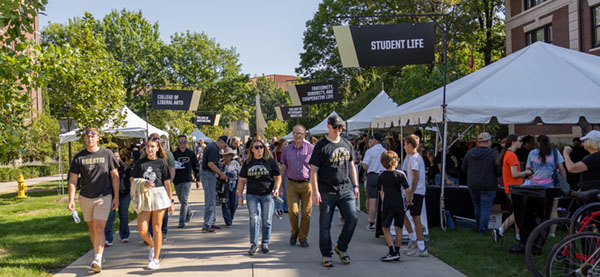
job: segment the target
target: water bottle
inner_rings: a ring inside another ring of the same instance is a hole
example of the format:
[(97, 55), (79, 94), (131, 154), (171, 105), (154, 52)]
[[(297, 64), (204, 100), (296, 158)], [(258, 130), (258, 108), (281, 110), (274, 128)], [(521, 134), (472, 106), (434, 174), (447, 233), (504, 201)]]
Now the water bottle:
[(284, 201), (281, 197), (277, 196), (273, 196), (274, 200), (280, 204), (283, 204), (284, 202)]
[(153, 171), (152, 167), (150, 165), (144, 173), (143, 176), (144, 178), (152, 183), (156, 180), (156, 175)]
[(72, 212), (72, 216), (74, 220), (75, 224), (79, 224), (81, 220), (80, 219), (78, 215), (77, 211), (73, 210)]

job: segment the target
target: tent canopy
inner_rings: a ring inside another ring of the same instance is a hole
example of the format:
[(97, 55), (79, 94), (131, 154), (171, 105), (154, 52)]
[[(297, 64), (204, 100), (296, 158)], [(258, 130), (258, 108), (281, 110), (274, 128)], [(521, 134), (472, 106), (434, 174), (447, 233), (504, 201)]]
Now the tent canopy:
[(214, 140), (207, 136), (202, 132), (198, 129), (197, 129), (191, 133), (191, 136), (194, 137), (196, 142), (200, 141), (201, 139), (205, 141), (203, 142), (209, 143), (214, 142), (212, 141)]
[(336, 115), (340, 116), (334, 111), (328, 115), (325, 119), (315, 126), (309, 130), (309, 133), (312, 135), (319, 135), (326, 134), (329, 132), (327, 126), (327, 122), (329, 117), (335, 115)]
[[(153, 126), (142, 119), (130, 110), (127, 106), (123, 106), (122, 113), (126, 114), (125, 120), (126, 124), (124, 127), (114, 128), (109, 128), (105, 126), (101, 128), (102, 132), (115, 134), (116, 137), (133, 138), (146, 138), (146, 124), (148, 127), (148, 134), (157, 133), (161, 136), (169, 137), (168, 133)], [(78, 140), (81, 137), (77, 133), (78, 130), (74, 130), (69, 132), (59, 135), (59, 143), (62, 144), (64, 143)]]
[(350, 131), (355, 130), (368, 129), (371, 125), (371, 120), (378, 115), (394, 109), (398, 107), (397, 103), (392, 100), (386, 92), (382, 90), (368, 105), (355, 115), (351, 118), (347, 120), (348, 130)]
[[(447, 119), (451, 122), (487, 124), (495, 117), (500, 124), (525, 124), (534, 122), (538, 117), (543, 122), (549, 124), (577, 124), (582, 116), (590, 123), (600, 123), (600, 57), (540, 42), (535, 43), (458, 80), (448, 84), (446, 89)], [(386, 128), (392, 126), (419, 125), (429, 122), (435, 123), (442, 122), (442, 99), (443, 87), (404, 104), (389, 112), (373, 118), (371, 126), (375, 128)]]

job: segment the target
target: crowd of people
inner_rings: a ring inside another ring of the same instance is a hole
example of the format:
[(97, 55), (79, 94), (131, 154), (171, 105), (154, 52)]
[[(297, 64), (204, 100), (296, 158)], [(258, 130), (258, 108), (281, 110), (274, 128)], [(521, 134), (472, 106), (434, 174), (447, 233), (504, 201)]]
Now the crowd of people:
[[(446, 153), (446, 173), (441, 175), (442, 152), (423, 147), (422, 135), (417, 132), (404, 138), (398, 143), (380, 133), (352, 140), (343, 133), (344, 123), (340, 117), (331, 115), (328, 119), (328, 134), (320, 140), (306, 137), (306, 128), (300, 124), (293, 127), (291, 142), (274, 138), (270, 144), (260, 137), (252, 138), (244, 145), (241, 138), (222, 136), (207, 145), (202, 141), (191, 151), (185, 134), (177, 137), (178, 147), (172, 152), (166, 150), (158, 134), (152, 134), (143, 146), (132, 145), (128, 151), (107, 150), (98, 146), (99, 134), (96, 128), (87, 128), (84, 133), (85, 148), (73, 158), (69, 171), (69, 209), (75, 211), (76, 183), (80, 183), (79, 203), (90, 233), (95, 255), (90, 267), (95, 272), (101, 272), (104, 247), (111, 246), (114, 238), (113, 223), (118, 210), (120, 221), (119, 236), (122, 243), (129, 242), (128, 211), (130, 204), (137, 213), (138, 232), (145, 243), (150, 246), (147, 270), (160, 268), (159, 258), (162, 244), (166, 239), (168, 218), (174, 211), (173, 186), (180, 205), (177, 227), (184, 228), (194, 215), (188, 200), (193, 183), (198, 188), (202, 185), (205, 200), (202, 233), (215, 233), (222, 227), (216, 225), (216, 205), (221, 204), (224, 228), (232, 227), (236, 210), (245, 203), (249, 212), (249, 254), (268, 253), (273, 217), (288, 214), (290, 221), (290, 244), (309, 248), (308, 237), (313, 205), (319, 208), (319, 247), (324, 267), (333, 267), (332, 257), (335, 251), (343, 264), (350, 264), (349, 246), (357, 224), (356, 203), (360, 197), (359, 182), (364, 184), (369, 222), (365, 230), (374, 231), (378, 212), (388, 251), (381, 261), (399, 260), (403, 229), (408, 233), (409, 241), (404, 253), (409, 256), (428, 257), (421, 217), (427, 185), (440, 185), (443, 177), (447, 186), (466, 184), (471, 194), (478, 233), (486, 235), (491, 206), (500, 185), (510, 200), (510, 186), (519, 185), (553, 186), (552, 174), (557, 170), (582, 189), (600, 188), (600, 131), (592, 131), (560, 152), (552, 148), (546, 135), (537, 136), (538, 149), (532, 136), (509, 135), (495, 149), (490, 133), (478, 134), (476, 146), (468, 150), (466, 144), (458, 143)], [(331, 237), (331, 225), (336, 209), (340, 214), (343, 226), (334, 247)], [(498, 229), (492, 230), (492, 237), (496, 242), (514, 222), (513, 214)], [(381, 211), (377, 206), (378, 199), (382, 202)], [(397, 238), (392, 237), (392, 224)]]

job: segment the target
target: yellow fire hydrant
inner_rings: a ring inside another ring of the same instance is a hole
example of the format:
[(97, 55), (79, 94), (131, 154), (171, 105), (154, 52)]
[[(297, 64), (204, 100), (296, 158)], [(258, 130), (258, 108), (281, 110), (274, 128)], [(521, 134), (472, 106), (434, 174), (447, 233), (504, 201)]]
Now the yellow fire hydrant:
[(18, 194), (16, 198), (19, 199), (27, 198), (26, 194), (27, 186), (25, 182), (25, 180), (22, 174), (20, 174), (18, 180), (17, 179), (18, 185)]

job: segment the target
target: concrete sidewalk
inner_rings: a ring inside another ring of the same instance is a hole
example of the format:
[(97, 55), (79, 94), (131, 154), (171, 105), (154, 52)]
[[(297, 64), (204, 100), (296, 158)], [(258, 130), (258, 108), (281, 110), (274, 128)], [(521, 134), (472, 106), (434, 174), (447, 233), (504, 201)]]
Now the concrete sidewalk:
[[(41, 183), (61, 180), (61, 175), (51, 175), (53, 176), (49, 176), (27, 179), (25, 181), (26, 185), (29, 186)], [(18, 188), (18, 184), (16, 180), (15, 181), (7, 182), (0, 182), (0, 193), (4, 193), (17, 192)], [(67, 177), (67, 174), (64, 175), (65, 181)], [(65, 187), (66, 185), (66, 180), (65, 182)]]
[[(420, 258), (403, 256), (400, 262), (385, 263), (379, 260), (388, 250), (382, 237), (376, 239), (373, 232), (366, 231), (363, 227), (367, 224), (367, 215), (359, 211), (359, 222), (348, 251), (352, 261), (350, 265), (343, 265), (334, 253), (334, 268), (325, 268), (321, 266), (321, 256), (318, 245), (318, 207), (314, 206), (308, 242), (310, 247), (289, 246), (290, 226), (286, 213), (281, 220), (274, 216), (269, 253), (250, 256), (246, 252), (249, 247), (248, 212), (246, 205), (238, 207), (232, 228), (223, 228), (212, 234), (201, 233), (203, 218), (203, 190), (194, 188), (190, 196), (191, 203), (195, 214), (190, 223), (183, 229), (177, 229), (178, 209), (169, 220), (168, 240), (163, 244), (160, 269), (153, 271), (143, 270), (148, 263), (147, 259), (149, 247), (143, 244), (136, 227), (136, 220), (130, 223), (131, 231), (130, 242), (126, 244), (120, 242), (116, 233), (113, 246), (105, 249), (105, 262), (100, 276), (154, 275), (163, 276), (329, 276), (397, 276), (401, 274), (405, 276), (464, 276), (461, 273), (434, 257)], [(56, 276), (85, 276), (92, 275), (89, 265), (93, 258), (93, 250), (89, 252), (59, 272)], [(341, 229), (335, 216), (332, 226), (332, 238), (334, 246)], [(220, 207), (217, 207), (217, 225), (224, 226)], [(176, 202), (176, 210), (180, 206)]]

